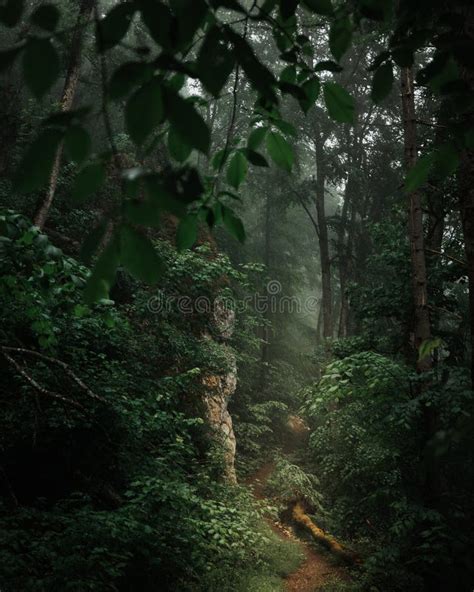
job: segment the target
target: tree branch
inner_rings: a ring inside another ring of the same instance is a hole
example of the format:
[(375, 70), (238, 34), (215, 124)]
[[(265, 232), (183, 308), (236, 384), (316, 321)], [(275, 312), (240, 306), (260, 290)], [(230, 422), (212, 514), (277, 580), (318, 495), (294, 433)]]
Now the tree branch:
[(300, 202), (305, 211), (310, 219), (313, 225), (315, 230), (318, 237), (319, 239), (319, 229), (318, 224), (305, 203), (303, 199), (296, 190), (293, 190), (293, 192)]
[(441, 256), (459, 264), (464, 267), (468, 267), (468, 266), (467, 262), (450, 255), (446, 253), (429, 248), (426, 247), (425, 250), (429, 253)]
[(79, 403), (73, 400), (69, 399), (58, 393), (49, 390), (40, 385), (37, 381), (26, 372), (18, 362), (6, 352), (3, 346), (1, 349), (4, 357), (17, 371), (26, 381), (31, 386), (40, 394), (47, 397), (62, 401), (62, 402), (75, 407), (87, 413), (87, 410)]
[(64, 371), (79, 387), (85, 391), (90, 398), (103, 403), (108, 403), (105, 399), (93, 392), (71, 369), (68, 364), (56, 358), (44, 355), (37, 351), (24, 348), (15, 347), (1, 346), (2, 352), (17, 353), (32, 356), (47, 362), (54, 364), (59, 365)]

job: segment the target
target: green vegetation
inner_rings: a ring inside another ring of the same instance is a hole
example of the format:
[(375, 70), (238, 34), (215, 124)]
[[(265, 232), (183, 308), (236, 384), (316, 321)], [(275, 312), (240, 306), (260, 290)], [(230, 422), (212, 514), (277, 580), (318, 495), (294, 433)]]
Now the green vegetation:
[(297, 570), (303, 559), (303, 554), (297, 543), (289, 540), (282, 540), (264, 523), (260, 528), (266, 544), (262, 548), (262, 552), (257, 564), (243, 566), (238, 571), (232, 570), (219, 569), (206, 575), (200, 583), (198, 589), (214, 592), (224, 589), (233, 592), (245, 592), (251, 590), (255, 590), (259, 592), (277, 592), (284, 591), (284, 583), (281, 579)]
[[(474, 8), (471, 1), (349, 0), (0, 0), (0, 592), (284, 592), (312, 558), (328, 568), (314, 588), (328, 592), (471, 592), (473, 588), (474, 376)], [(308, 547), (270, 527), (268, 519), (293, 527)]]

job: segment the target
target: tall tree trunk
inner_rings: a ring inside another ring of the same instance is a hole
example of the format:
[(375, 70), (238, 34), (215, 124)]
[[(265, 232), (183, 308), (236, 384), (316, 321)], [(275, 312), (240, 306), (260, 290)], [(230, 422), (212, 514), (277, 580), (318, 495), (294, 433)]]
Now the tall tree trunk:
[(320, 307), (318, 312), (316, 330), (316, 343), (319, 345), (321, 341), (322, 318), (322, 307)]
[(344, 198), (337, 235), (337, 245), (338, 261), (341, 302), (339, 315), (338, 330), (338, 337), (343, 338), (347, 336), (348, 330), (348, 319), (349, 305), (347, 289), (348, 263), (346, 249), (346, 231), (347, 225), (349, 200), (348, 193), (350, 177), (349, 175), (344, 194)]
[[(411, 251), (411, 259), (413, 290), (414, 316), (413, 333), (413, 344), (417, 353), (420, 345), (431, 337), (430, 319), (429, 315), (427, 291), (427, 278), (425, 257), (421, 195), (420, 191), (415, 191), (408, 194), (409, 218), (409, 239)], [(416, 164), (417, 156), (416, 124), (413, 79), (413, 70), (409, 68), (402, 68), (401, 75), (401, 83), (402, 105), (404, 137), (404, 153), (406, 170), (410, 169)], [(431, 360), (428, 356), (416, 363), (418, 371), (423, 372), (431, 369)]]
[[(461, 161), (458, 173), (458, 180), (459, 202), (464, 238), (465, 251), (468, 268), (469, 302), (471, 350), (470, 364), (472, 385), (474, 389), (474, 149), (465, 149), (461, 156)], [(470, 41), (474, 43), (474, 6), (466, 4), (462, 11), (464, 27), (462, 32)], [(472, 95), (474, 92), (474, 67), (462, 66), (461, 71), (462, 78), (467, 83)], [(463, 116), (463, 129), (468, 130), (474, 129), (474, 110), (472, 106)]]
[[(347, 289), (348, 282), (354, 277), (354, 267), (353, 263), (354, 251), (354, 242), (356, 230), (356, 221), (358, 194), (358, 184), (355, 178), (356, 172), (350, 171), (345, 190), (343, 207), (341, 214), (341, 225), (338, 234), (339, 279), (340, 283), (341, 297), (341, 304), (338, 329), (338, 337), (347, 337), (349, 333), (350, 310)], [(351, 167), (358, 166), (355, 160)]]
[[(64, 112), (71, 110), (73, 105), (79, 79), (83, 44), (83, 29), (91, 15), (95, 0), (82, 0), (79, 7), (79, 11), (72, 36), (68, 64), (64, 86), (60, 101), (60, 109)], [(57, 150), (45, 197), (39, 205), (34, 218), (35, 225), (42, 229), (45, 223), (55, 196), (61, 164), (63, 152), (63, 147), (61, 143)]]
[[(471, 378), (473, 389), (474, 387), (474, 151), (470, 150), (466, 150), (462, 156), (458, 176), (459, 200), (464, 238), (465, 251), (468, 268), (469, 302), (471, 353), (470, 358)], [(473, 121), (470, 125), (474, 125), (474, 116)]]
[[(431, 330), (428, 303), (428, 286), (426, 268), (421, 194), (418, 190), (408, 193), (409, 240), (411, 249), (411, 261), (413, 288), (413, 344), (415, 349), (417, 372), (422, 373), (429, 371), (432, 366), (431, 356), (420, 358), (417, 354), (422, 343), (431, 338)], [(421, 492), (425, 506), (431, 509), (437, 509), (440, 497), (440, 488), (438, 464), (433, 449), (433, 439), (437, 429), (437, 411), (431, 406), (423, 405), (423, 422), (424, 426), (421, 455), (423, 462), (424, 473), (421, 482)], [(417, 160), (417, 147), (413, 73), (412, 68), (402, 68), (401, 75), (401, 89), (404, 141), (404, 153), (406, 170), (412, 169)], [(424, 592), (437, 592), (440, 588), (439, 578), (437, 574), (433, 572), (424, 574)], [(420, 382), (417, 395), (421, 396), (426, 391), (427, 385)]]
[(321, 272), (322, 294), (323, 339), (333, 338), (332, 298), (331, 277), (331, 264), (329, 252), (328, 230), (325, 212), (325, 167), (324, 146), (321, 136), (316, 143), (316, 165), (317, 169), (316, 184), (316, 192), (315, 201), (319, 233), (318, 237), (319, 241)]
[[(265, 325), (263, 329), (263, 336), (260, 355), (260, 385), (262, 389), (266, 385), (268, 365), (270, 358), (270, 347), (271, 325), (271, 312), (270, 308), (271, 302), (271, 294), (267, 291), (266, 307), (263, 314)], [(267, 272), (271, 270), (271, 224), (272, 220), (271, 213), (271, 197), (267, 195), (265, 203), (264, 246), (264, 262)]]

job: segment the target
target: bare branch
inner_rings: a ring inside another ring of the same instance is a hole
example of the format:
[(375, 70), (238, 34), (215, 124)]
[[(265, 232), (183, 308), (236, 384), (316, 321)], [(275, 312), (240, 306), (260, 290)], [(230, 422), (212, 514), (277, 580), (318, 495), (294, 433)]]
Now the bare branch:
[(62, 401), (62, 402), (75, 407), (85, 412), (88, 412), (81, 404), (73, 400), (69, 399), (58, 393), (49, 390), (40, 385), (34, 378), (30, 376), (18, 362), (2, 347), (1, 349), (4, 357), (17, 371), (26, 381), (31, 386), (40, 394), (47, 397)]
[(426, 252), (440, 256), (450, 260), (459, 264), (464, 267), (468, 266), (467, 262), (450, 255), (446, 253), (429, 248), (425, 248)]
[(54, 364), (59, 365), (70, 378), (93, 399), (103, 403), (107, 403), (107, 401), (92, 391), (71, 369), (69, 365), (59, 359), (48, 356), (36, 351), (25, 348), (1, 346), (2, 352), (17, 353), (32, 356), (47, 362)]
[(297, 197), (305, 211), (309, 217), (313, 225), (315, 230), (318, 237), (319, 239), (319, 229), (318, 224), (305, 203), (303, 199), (300, 195), (296, 190), (293, 190), (294, 195)]

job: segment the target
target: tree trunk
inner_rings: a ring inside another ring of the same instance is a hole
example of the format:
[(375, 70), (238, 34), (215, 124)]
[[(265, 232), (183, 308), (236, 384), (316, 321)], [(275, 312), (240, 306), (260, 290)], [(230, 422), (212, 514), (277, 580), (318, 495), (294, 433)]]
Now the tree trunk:
[[(71, 110), (73, 105), (79, 79), (80, 72), (83, 41), (83, 29), (90, 17), (94, 4), (94, 0), (82, 0), (80, 4), (79, 11), (73, 32), (71, 42), (69, 59), (64, 86), (60, 101), (60, 109), (64, 112)], [(44, 226), (55, 196), (59, 175), (63, 152), (63, 145), (61, 144), (57, 150), (50, 177), (47, 192), (44, 199), (39, 205), (34, 218), (35, 225), (42, 229)]]
[(474, 152), (471, 150), (466, 150), (462, 156), (458, 176), (459, 200), (464, 238), (465, 251), (468, 268), (469, 304), (471, 352), (470, 357), (471, 378), (473, 389), (474, 387)]
[(323, 339), (333, 338), (332, 299), (331, 276), (331, 265), (329, 253), (328, 231), (325, 210), (325, 174), (324, 151), (323, 142), (319, 137), (316, 144), (316, 165), (317, 169), (316, 186), (316, 194), (315, 201), (319, 231), (319, 241), (321, 272), (322, 296)]
[[(355, 226), (355, 201), (353, 191), (354, 187), (353, 178), (353, 173), (350, 171), (346, 185), (337, 240), (338, 261), (341, 302), (338, 327), (338, 337), (341, 338), (347, 337), (349, 333), (349, 300), (347, 290), (347, 286), (351, 273), (351, 262), (353, 254), (353, 241)], [(351, 218), (349, 222), (349, 205), (351, 205)]]
[[(470, 356), (471, 380), (474, 389), (474, 150), (467, 149), (462, 152), (458, 176), (459, 203), (464, 237), (465, 252), (468, 268), (470, 330), (471, 351)], [(474, 6), (466, 5), (462, 12), (464, 25), (462, 33), (472, 42), (474, 42)], [(471, 94), (474, 93), (474, 67), (462, 66), (461, 71), (462, 77), (469, 87)], [(462, 129), (469, 130), (474, 129), (474, 110), (472, 106), (463, 116)]]
[[(430, 355), (420, 359), (418, 352), (422, 343), (431, 338), (431, 330), (428, 303), (428, 291), (423, 226), (423, 215), (420, 191), (415, 191), (408, 194), (409, 239), (411, 250), (411, 259), (413, 290), (413, 344), (417, 361), (416, 366), (419, 373), (428, 372), (432, 367), (432, 360)], [(421, 480), (421, 493), (425, 506), (430, 509), (435, 509), (439, 506), (440, 494), (440, 476), (438, 464), (433, 448), (433, 440), (437, 430), (437, 413), (433, 406), (428, 407), (423, 404), (423, 436), (421, 442), (424, 473)], [(402, 68), (401, 75), (401, 88), (404, 141), (404, 154), (406, 171), (410, 170), (417, 162), (417, 147), (413, 73), (412, 68)], [(429, 592), (437, 592), (440, 588), (438, 575), (434, 572), (424, 574), (424, 591)], [(420, 383), (417, 389), (419, 396), (426, 392), (427, 384)]]
[[(411, 251), (411, 258), (413, 289), (414, 317), (413, 334), (413, 344), (416, 354), (422, 343), (431, 337), (430, 319), (428, 307), (426, 263), (425, 258), (421, 194), (418, 190), (408, 194), (409, 222), (408, 232)], [(405, 168), (409, 170), (416, 164), (417, 156), (416, 125), (413, 80), (413, 70), (409, 68), (402, 68), (401, 77), (402, 111), (403, 115)], [(431, 369), (431, 360), (428, 356), (416, 363), (418, 371), (423, 372)]]
[[(263, 336), (260, 355), (260, 387), (264, 388), (266, 381), (268, 372), (268, 366), (270, 359), (271, 316), (271, 293), (267, 290), (265, 308), (263, 312), (263, 317), (265, 324), (263, 328)], [(265, 203), (264, 246), (264, 262), (267, 273), (270, 271), (271, 265), (271, 198), (267, 194)]]

